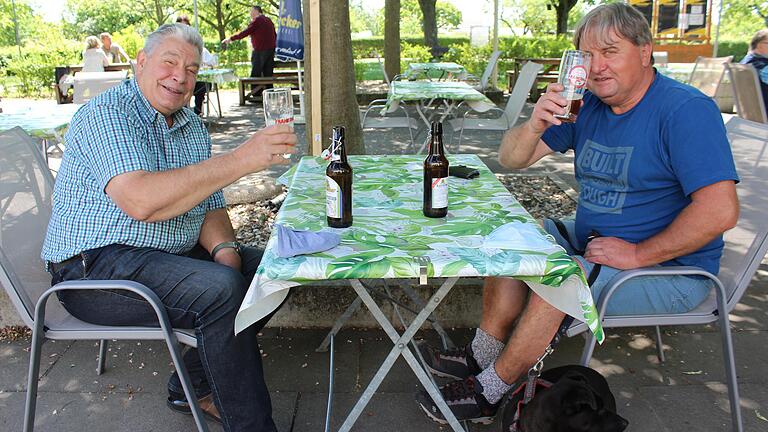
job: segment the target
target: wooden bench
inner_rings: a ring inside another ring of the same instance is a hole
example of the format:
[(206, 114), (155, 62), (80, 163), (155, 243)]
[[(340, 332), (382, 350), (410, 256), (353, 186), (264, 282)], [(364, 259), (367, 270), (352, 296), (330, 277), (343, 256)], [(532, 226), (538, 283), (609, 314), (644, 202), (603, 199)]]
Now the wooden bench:
[(238, 88), (239, 86), (239, 105), (241, 106), (245, 105), (246, 99), (246, 86), (255, 85), (265, 88), (271, 84), (289, 84), (293, 87), (298, 87), (298, 77), (294, 70), (293, 74), (276, 73), (273, 77), (244, 77), (239, 79)]
[(558, 82), (559, 77), (559, 70), (560, 58), (515, 58), (514, 69), (506, 72), (508, 83), (509, 92), (511, 93), (519, 73), (523, 64), (529, 61), (544, 65), (542, 70), (538, 73), (531, 90), (530, 95), (530, 99), (533, 103), (537, 101), (541, 93), (540, 84), (546, 84)]

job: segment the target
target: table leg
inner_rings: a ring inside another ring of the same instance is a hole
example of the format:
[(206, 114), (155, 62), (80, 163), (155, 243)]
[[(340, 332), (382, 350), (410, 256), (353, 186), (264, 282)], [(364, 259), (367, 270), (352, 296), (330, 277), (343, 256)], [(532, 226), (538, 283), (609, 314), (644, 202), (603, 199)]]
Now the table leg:
[[(436, 319), (431, 321), (431, 324), (434, 330), (437, 332), (441, 339), (445, 349), (451, 349), (456, 346)], [(424, 308), (425, 304), (424, 300), (417, 295), (415, 291), (411, 287), (407, 286), (403, 286), (403, 289), (407, 296), (415, 303), (418, 308)]]
[(218, 111), (218, 115), (220, 119), (222, 116), (222, 111), (220, 101), (218, 86), (218, 84), (214, 82), (212, 85), (213, 85), (216, 93), (217, 99)]
[(322, 342), (315, 351), (318, 352), (326, 352), (332, 339), (340, 330), (349, 318), (360, 308), (362, 301), (359, 295), (347, 308), (335, 322), (331, 329)]
[(450, 291), (458, 278), (451, 278), (446, 280), (415, 318), (409, 327), (400, 335), (396, 330), (364, 287), (358, 280), (350, 280), (352, 286), (377, 321), (393, 342), (394, 346), (367, 387), (341, 427), (339, 432), (348, 432), (372, 397), (393, 365), (398, 356), (402, 355), (426, 390), (433, 399), (455, 432), (463, 432), (464, 430), (443, 399), (438, 389), (432, 382), (413, 354), (407, 347), (415, 334), (421, 326)]

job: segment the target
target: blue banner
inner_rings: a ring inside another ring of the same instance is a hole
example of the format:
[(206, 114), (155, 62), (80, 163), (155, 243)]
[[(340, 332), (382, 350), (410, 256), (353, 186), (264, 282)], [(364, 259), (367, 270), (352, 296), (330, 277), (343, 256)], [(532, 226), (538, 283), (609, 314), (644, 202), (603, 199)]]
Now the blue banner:
[(304, 54), (304, 43), (303, 20), (301, 6), (301, 0), (281, 0), (279, 15), (275, 58), (279, 61), (298, 61), (303, 60)]

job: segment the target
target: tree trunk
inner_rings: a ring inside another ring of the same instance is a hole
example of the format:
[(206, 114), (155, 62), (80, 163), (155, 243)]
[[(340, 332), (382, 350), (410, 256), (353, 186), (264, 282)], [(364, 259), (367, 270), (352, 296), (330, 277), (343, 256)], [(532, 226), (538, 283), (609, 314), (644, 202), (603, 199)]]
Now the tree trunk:
[[(307, 142), (310, 147), (312, 140), (310, 136), (312, 128), (311, 105), (320, 102), (322, 111), (322, 134), (323, 148), (327, 148), (330, 142), (331, 128), (336, 125), (346, 126), (346, 146), (348, 154), (365, 154), (365, 147), (363, 142), (357, 101), (351, 39), (349, 12), (349, 0), (342, 0), (318, 2), (320, 9), (320, 20), (323, 24), (323, 29), (320, 34), (321, 54), (321, 71), (312, 70), (310, 65), (314, 54), (310, 42), (311, 26), (309, 16), (309, 0), (303, 0), (305, 17), (304, 21), (306, 78), (305, 95), (306, 106), (309, 107), (306, 118)], [(311, 99), (312, 80), (317, 78), (315, 74), (319, 74), (321, 83), (321, 101), (315, 101)]]
[(436, 4), (436, 0), (419, 0), (419, 4), (423, 15), (423, 20), (422, 25), (425, 45), (429, 47), (434, 47), (438, 45), (437, 34)]
[(577, 4), (578, 0), (558, 0), (560, 1), (554, 4), (556, 12), (557, 19), (557, 23), (556, 34), (565, 34), (569, 28), (567, 28), (568, 22), (568, 16), (571, 9)]
[(384, 41), (384, 48), (385, 70), (386, 74), (391, 79), (396, 75), (400, 73), (400, 8), (401, 4), (400, 0), (385, 0), (385, 18)]

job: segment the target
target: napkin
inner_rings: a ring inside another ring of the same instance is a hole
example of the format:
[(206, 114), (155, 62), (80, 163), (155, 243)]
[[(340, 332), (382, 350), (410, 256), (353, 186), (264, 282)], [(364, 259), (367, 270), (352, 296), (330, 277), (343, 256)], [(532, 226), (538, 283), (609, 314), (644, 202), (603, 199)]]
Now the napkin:
[(319, 252), (334, 248), (340, 243), (340, 237), (338, 234), (329, 232), (318, 232), (294, 230), (279, 224), (276, 225), (278, 231), (277, 256), (284, 258), (289, 258), (297, 255), (308, 254)]
[(500, 249), (540, 250), (546, 250), (554, 247), (553, 243), (543, 236), (535, 226), (529, 223), (515, 222), (505, 224), (497, 228), (486, 237), (483, 242), (482, 247)]

